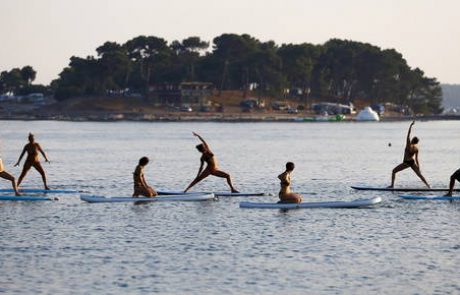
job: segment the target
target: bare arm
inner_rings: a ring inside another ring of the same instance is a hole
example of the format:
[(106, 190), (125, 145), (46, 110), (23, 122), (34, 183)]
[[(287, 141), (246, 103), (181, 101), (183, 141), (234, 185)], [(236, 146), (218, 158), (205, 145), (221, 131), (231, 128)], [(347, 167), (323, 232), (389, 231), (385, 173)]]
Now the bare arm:
[(15, 167), (20, 165), (20, 160), (21, 162), (22, 158), (24, 155), (26, 151), (26, 146), (24, 146), (23, 150), (16, 164), (14, 165)]
[(203, 144), (208, 151), (210, 151), (209, 147), (206, 141), (198, 134), (194, 132), (193, 131), (193, 135), (199, 138), (199, 139)]
[(46, 162), (50, 162), (48, 158), (46, 153), (44, 152), (39, 144), (37, 144), (37, 147), (39, 151), (43, 156), (44, 157)]
[(406, 147), (409, 147), (411, 143), (410, 142), (410, 136), (412, 127), (415, 123), (415, 121), (411, 121), (413, 122), (411, 123), (409, 128), (408, 131), (406, 142)]

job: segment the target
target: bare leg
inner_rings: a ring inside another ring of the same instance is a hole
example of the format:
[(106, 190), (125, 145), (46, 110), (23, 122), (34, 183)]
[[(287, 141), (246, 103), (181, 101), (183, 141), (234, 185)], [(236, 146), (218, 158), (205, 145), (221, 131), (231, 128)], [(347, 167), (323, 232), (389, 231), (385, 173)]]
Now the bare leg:
[(209, 170), (207, 169), (205, 169), (202, 173), (195, 178), (184, 191), (185, 192), (186, 192), (195, 185), (199, 182), (206, 178), (207, 177), (211, 174)]
[(302, 198), (300, 194), (292, 193), (288, 194), (285, 195), (281, 196), (280, 195), (280, 199), (279, 203), (300, 203), (302, 202)]
[(16, 196), (20, 196), (20, 192), (19, 194), (15, 178), (12, 175), (5, 171), (1, 172), (0, 173), (0, 177), (10, 181), (12, 182), (12, 186), (14, 190)]
[(447, 194), (444, 196), (452, 196), (455, 183), (456, 180), (453, 174), (450, 178), (449, 190)]
[(211, 174), (217, 177), (226, 178), (228, 184), (231, 189), (231, 192), (234, 193), (238, 193), (238, 192), (234, 187), (232, 183), (231, 177), (228, 173), (218, 170), (214, 171)]
[(44, 185), (45, 190), (50, 190), (50, 189), (47, 185), (47, 181), (45, 172), (40, 163), (38, 162), (37, 162), (33, 164), (33, 167), (41, 174)]
[(19, 187), (23, 179), (32, 166), (31, 164), (26, 161), (24, 164), (23, 169), (20, 176), (19, 177), (17, 184), (18, 188)]
[(412, 165), (411, 167), (412, 169), (417, 175), (425, 184), (429, 189), (430, 187), (430, 186), (427, 182), (426, 180), (421, 173), (420, 169), (416, 165)]
[(393, 188), (394, 186), (395, 179), (396, 173), (397, 173), (401, 171), (410, 167), (408, 164), (404, 163), (402, 163), (395, 167), (392, 172), (391, 185), (388, 187)]

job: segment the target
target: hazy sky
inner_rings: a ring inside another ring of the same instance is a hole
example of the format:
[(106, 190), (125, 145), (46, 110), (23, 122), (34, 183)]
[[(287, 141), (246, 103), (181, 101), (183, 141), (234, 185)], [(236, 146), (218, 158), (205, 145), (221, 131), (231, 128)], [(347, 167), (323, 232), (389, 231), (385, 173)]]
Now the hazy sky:
[(315, 44), (321, 44), (332, 38), (349, 39), (373, 44), (385, 48), (394, 48), (402, 54), (412, 68), (419, 67), (430, 77), (436, 77), (442, 83), (460, 83), (460, 0), (264, 0), (233, 0), (229, 1), (209, 0), (128, 0), (0, 0), (0, 71), (31, 64), (38, 73), (36, 82), (47, 84), (59, 74), (68, 63), (72, 55), (83, 57), (95, 54), (95, 48), (107, 41), (124, 42), (139, 35), (153, 35), (170, 41), (183, 39), (190, 36), (198, 36), (208, 41), (223, 33), (247, 33), (263, 41), (274, 40), (277, 44), (307, 42)]

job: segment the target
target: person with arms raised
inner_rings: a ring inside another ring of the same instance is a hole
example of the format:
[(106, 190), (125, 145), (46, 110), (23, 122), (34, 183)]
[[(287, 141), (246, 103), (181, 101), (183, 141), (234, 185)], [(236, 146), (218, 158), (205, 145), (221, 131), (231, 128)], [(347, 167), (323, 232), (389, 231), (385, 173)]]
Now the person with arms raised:
[(429, 189), (430, 186), (422, 174), (421, 175), (420, 164), (418, 158), (419, 150), (417, 145), (420, 140), (416, 137), (410, 138), (412, 126), (416, 123), (413, 121), (410, 125), (407, 135), (406, 142), (405, 152), (404, 153), (403, 162), (394, 168), (392, 172), (391, 185), (388, 187), (393, 189), (395, 180), (396, 173), (397, 173), (410, 167), (416, 174), (425, 184)]
[[(225, 178), (230, 188), (232, 193), (239, 193), (234, 187), (232, 183), (231, 176), (227, 173), (219, 170), (216, 157), (215, 156), (210, 149), (209, 145), (207, 143), (201, 136), (194, 132), (193, 131), (193, 135), (199, 138), (202, 143), (196, 146), (197, 150), (203, 154), (200, 159), (201, 163), (198, 173), (196, 177), (189, 185), (184, 192), (186, 192), (195, 185), (210, 175), (218, 177)], [(204, 163), (208, 164), (204, 170), (203, 169)]]

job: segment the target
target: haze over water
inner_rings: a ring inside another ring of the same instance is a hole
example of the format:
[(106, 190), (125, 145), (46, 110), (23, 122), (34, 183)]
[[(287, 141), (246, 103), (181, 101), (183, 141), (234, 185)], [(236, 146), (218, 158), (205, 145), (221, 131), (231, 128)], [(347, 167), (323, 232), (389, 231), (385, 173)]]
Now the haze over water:
[[(141, 123), (132, 122), (102, 123), (0, 121), (0, 152), (6, 168), (17, 177), (21, 169), (12, 167), (26, 142), (28, 132), (35, 132), (37, 140), (48, 153), (52, 164), (44, 164), (52, 188), (78, 189), (109, 196), (131, 195), (132, 191), (132, 173), (140, 157), (147, 156), (152, 160), (146, 169), (146, 180), (156, 188), (182, 190), (197, 174), (200, 155), (194, 147), (198, 142), (191, 131), (199, 133), (208, 141), (223, 170), (232, 174), (236, 188), (246, 192), (264, 191), (275, 196), (246, 198), (223, 198), (210, 202), (134, 204), (89, 204), (81, 202), (77, 195), (57, 195), (61, 200), (54, 202), (0, 202), (0, 292), (28, 294), (32, 293), (59, 294), (121, 293), (132, 294), (166, 293), (215, 294), (219, 293), (308, 294), (458, 294), (460, 290), (458, 278), (460, 246), (460, 202), (434, 202), (400, 201), (397, 194), (381, 192), (357, 192), (348, 187), (354, 184), (388, 186), (392, 168), (401, 162), (409, 122), (377, 123)], [(422, 172), (433, 187), (445, 187), (452, 172), (460, 167), (459, 147), (460, 121), (437, 122), (417, 122), (412, 133), (420, 138), (420, 160)], [(261, 210), (239, 209), (239, 201), (275, 202), (279, 187), (278, 175), (288, 160), (297, 164), (293, 176), (293, 191), (304, 192), (304, 201), (348, 200), (381, 196), (384, 200), (381, 206), (370, 209)], [(397, 175), (396, 186), (423, 186), (412, 171), (406, 170)], [(208, 178), (194, 190), (227, 190), (224, 179)], [(32, 170), (23, 182), (23, 186), (42, 187), (38, 173)], [(10, 183), (1, 180), (0, 188), (8, 188)]]

